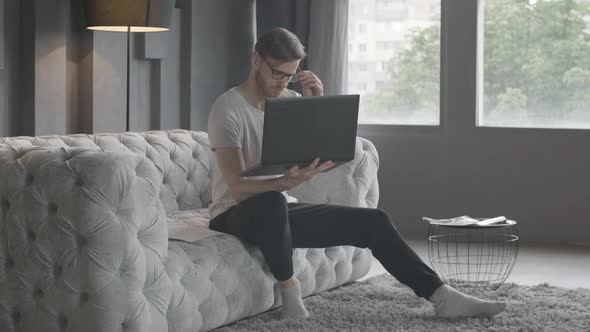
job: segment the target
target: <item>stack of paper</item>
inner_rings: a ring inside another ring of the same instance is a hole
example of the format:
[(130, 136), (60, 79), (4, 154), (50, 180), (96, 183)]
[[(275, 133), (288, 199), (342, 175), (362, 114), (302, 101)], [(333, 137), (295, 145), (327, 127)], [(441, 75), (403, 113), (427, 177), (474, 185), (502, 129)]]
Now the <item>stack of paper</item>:
[(436, 225), (445, 225), (458, 226), (475, 225), (484, 226), (494, 224), (500, 224), (506, 222), (506, 217), (502, 216), (491, 218), (484, 219), (482, 220), (473, 218), (465, 215), (460, 217), (445, 219), (436, 219), (425, 217), (423, 217), (423, 221), (427, 221), (431, 224)]

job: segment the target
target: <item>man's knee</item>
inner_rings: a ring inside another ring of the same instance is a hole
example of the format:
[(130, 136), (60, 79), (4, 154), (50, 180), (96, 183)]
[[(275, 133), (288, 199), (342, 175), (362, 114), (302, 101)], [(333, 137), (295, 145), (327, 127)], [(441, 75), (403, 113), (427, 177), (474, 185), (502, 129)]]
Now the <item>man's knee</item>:
[(383, 209), (379, 208), (377, 208), (376, 210), (375, 208), (375, 212), (379, 217), (380, 219), (387, 220), (391, 220), (390, 215), (389, 216), (388, 212)]
[(376, 227), (380, 228), (387, 227), (392, 227), (396, 228), (390, 216), (385, 210), (378, 208), (373, 210), (373, 214), (374, 214), (373, 220), (376, 226)]
[(282, 193), (275, 191), (270, 191), (258, 194), (257, 193), (255, 200), (255, 205), (251, 207), (252, 211), (253, 223), (256, 227), (272, 233), (276, 231), (280, 231), (285, 227), (288, 222), (288, 216), (287, 203), (286, 199)]

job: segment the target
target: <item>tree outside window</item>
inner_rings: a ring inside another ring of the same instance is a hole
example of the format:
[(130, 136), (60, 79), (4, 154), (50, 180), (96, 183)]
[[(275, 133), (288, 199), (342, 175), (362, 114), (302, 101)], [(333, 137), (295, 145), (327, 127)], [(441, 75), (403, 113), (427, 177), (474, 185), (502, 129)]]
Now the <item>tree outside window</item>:
[[(478, 111), (478, 125), (491, 126), (547, 127), (568, 128), (590, 128), (590, 0), (486, 0), (484, 9), (483, 52), (483, 75), (480, 98), (482, 107)], [(373, 91), (367, 90), (362, 97), (361, 113), (366, 123), (399, 124), (439, 124), (440, 86), (440, 13), (430, 11), (429, 21), (400, 21), (404, 37), (392, 36), (400, 46), (393, 49), (385, 58), (385, 73), (375, 73), (373, 80), (377, 83)], [(432, 1), (419, 0), (407, 3), (417, 15), (424, 12), (424, 7), (435, 8)]]

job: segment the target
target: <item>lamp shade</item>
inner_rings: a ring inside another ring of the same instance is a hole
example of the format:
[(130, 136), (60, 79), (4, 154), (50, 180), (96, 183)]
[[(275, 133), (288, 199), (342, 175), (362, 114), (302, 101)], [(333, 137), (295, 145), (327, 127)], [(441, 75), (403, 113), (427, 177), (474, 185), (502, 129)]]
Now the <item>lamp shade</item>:
[(111, 31), (127, 32), (129, 27), (131, 32), (150, 32), (165, 31), (169, 30), (171, 18), (175, 0), (85, 0), (85, 10), (87, 21), (87, 28), (92, 30)]

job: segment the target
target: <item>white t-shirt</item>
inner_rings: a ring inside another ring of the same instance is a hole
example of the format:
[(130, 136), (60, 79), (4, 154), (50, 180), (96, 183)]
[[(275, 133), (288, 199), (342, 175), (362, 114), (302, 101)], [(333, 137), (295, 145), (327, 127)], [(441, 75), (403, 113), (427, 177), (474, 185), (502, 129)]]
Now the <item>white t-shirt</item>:
[[(264, 112), (251, 105), (238, 91), (235, 86), (223, 94), (216, 100), (209, 115), (208, 124), (208, 132), (212, 150), (223, 147), (234, 147), (242, 149), (246, 169), (253, 166), (261, 161), (261, 154), (264, 118)], [(228, 187), (215, 158), (214, 159), (214, 166), (212, 190), (212, 201), (208, 207), (211, 220), (231, 207), (238, 204), (232, 197)], [(300, 96), (297, 92), (287, 89), (282, 93), (282, 97), (289, 97)], [(297, 199), (283, 192), (289, 202), (297, 202)]]

